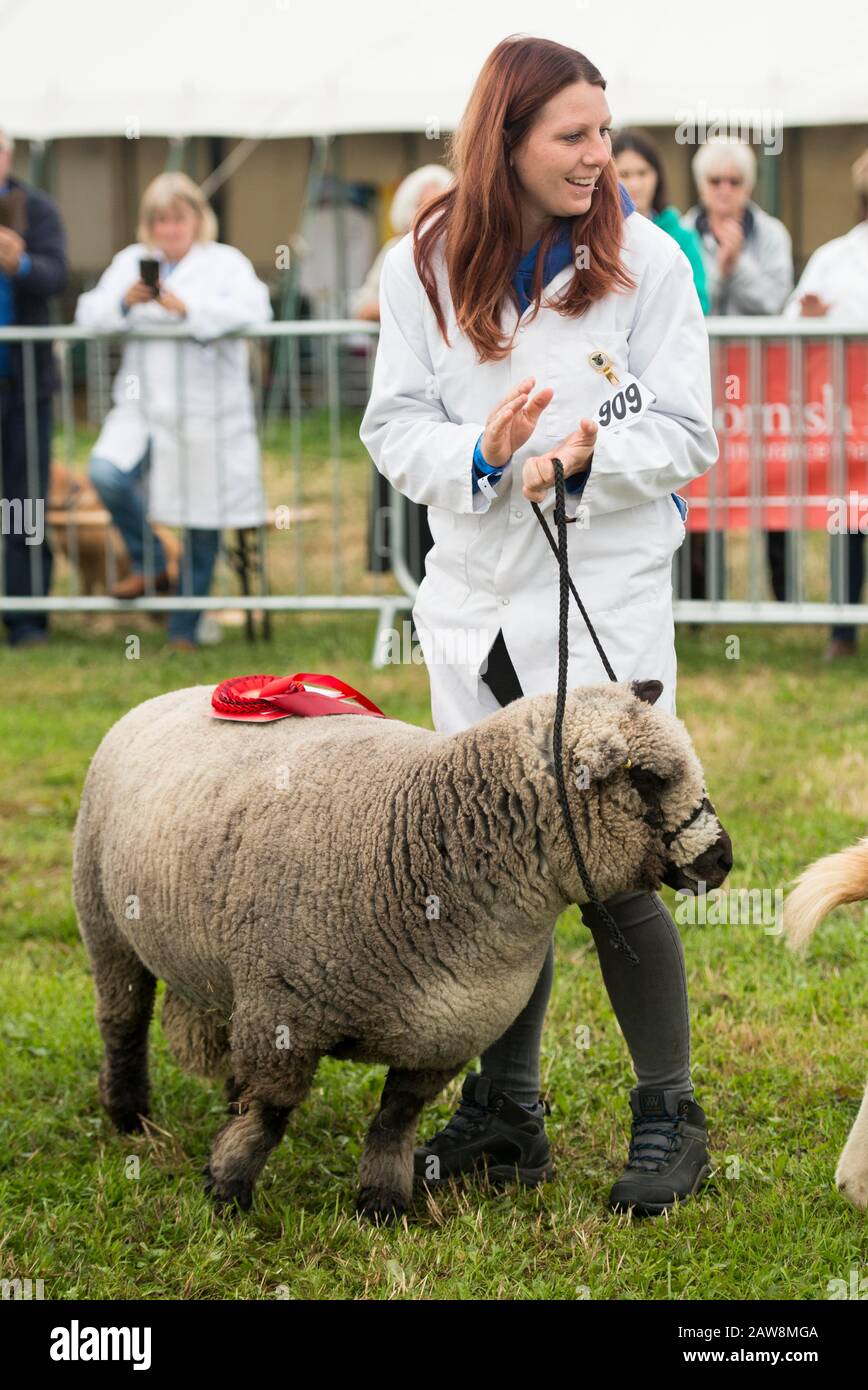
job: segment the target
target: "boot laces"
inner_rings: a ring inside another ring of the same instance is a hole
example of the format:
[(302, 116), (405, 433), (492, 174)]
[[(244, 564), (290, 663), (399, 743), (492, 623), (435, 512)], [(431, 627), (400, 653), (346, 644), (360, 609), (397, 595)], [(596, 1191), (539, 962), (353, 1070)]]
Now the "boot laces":
[(628, 1167), (644, 1171), (659, 1171), (671, 1154), (681, 1148), (680, 1117), (658, 1116), (647, 1116), (642, 1118), (634, 1117), (633, 1121), (628, 1162)]
[(444, 1128), (436, 1134), (435, 1139), (448, 1138), (454, 1138), (461, 1139), (466, 1138), (477, 1132), (487, 1118), (489, 1113), (487, 1109), (475, 1102), (463, 1099), (454, 1113)]

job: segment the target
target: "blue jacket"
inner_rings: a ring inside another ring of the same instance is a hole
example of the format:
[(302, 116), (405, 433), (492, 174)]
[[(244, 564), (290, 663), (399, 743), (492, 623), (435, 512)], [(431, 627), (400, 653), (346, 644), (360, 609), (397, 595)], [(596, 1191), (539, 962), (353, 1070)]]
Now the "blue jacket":
[[(68, 269), (64, 229), (58, 206), (47, 194), (10, 176), (5, 190), (21, 188), (25, 191), (26, 219), (23, 234), (26, 250), (17, 274), (11, 277), (3, 276), (0, 320), (9, 325), (39, 326), (49, 324), (49, 300), (64, 288)], [(35, 344), (34, 357), (37, 398), (52, 395), (58, 383), (51, 342)], [(23, 395), (23, 367), (21, 345), (8, 345), (1, 374), (10, 377), (17, 396)]]

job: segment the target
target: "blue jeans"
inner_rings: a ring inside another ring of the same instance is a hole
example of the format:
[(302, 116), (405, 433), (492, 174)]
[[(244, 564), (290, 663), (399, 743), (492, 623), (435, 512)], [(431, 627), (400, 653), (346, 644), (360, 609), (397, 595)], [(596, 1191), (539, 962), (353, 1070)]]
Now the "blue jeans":
[[(155, 575), (166, 569), (166, 553), (159, 538), (147, 522), (141, 485), (144, 470), (150, 464), (150, 445), (132, 470), (122, 470), (106, 459), (93, 455), (90, 461), (89, 476), (119, 531), (129, 554), (133, 572), (144, 572), (146, 549), (150, 555)], [(219, 548), (220, 533), (217, 529), (189, 528), (183, 532), (183, 552), (180, 563), (180, 594), (208, 595)], [(185, 638), (194, 642), (200, 611), (172, 611), (169, 616), (168, 632), (169, 638)]]

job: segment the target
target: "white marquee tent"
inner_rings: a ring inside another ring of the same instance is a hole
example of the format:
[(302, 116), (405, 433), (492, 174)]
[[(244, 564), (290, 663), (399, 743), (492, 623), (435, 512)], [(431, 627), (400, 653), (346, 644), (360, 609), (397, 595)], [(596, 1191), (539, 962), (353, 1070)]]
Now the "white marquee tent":
[(679, 0), (540, 0), (530, 7), (525, 0), (338, 0), (156, 0), (134, 5), (128, 0), (0, 0), (0, 51), (3, 57), (0, 125), (16, 136), (33, 139), (128, 134), (176, 136), (213, 135), (259, 138), (454, 128), (484, 57), (502, 37), (517, 31), (552, 38), (585, 52), (604, 74), (615, 122), (676, 126), (686, 113), (712, 120), (756, 113), (782, 127), (868, 121), (868, 6), (857, 0), (732, 0), (707, 8)]

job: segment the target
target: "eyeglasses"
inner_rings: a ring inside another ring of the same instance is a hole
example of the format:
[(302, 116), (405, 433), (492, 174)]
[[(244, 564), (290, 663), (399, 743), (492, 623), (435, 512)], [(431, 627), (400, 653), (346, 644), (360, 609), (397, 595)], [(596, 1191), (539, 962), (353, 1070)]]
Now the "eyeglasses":
[(710, 176), (707, 181), (712, 186), (716, 187), (722, 183), (728, 184), (734, 187), (742, 186), (744, 179), (740, 176)]

